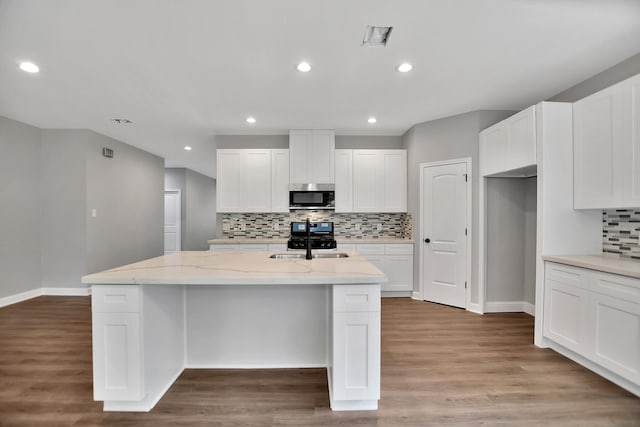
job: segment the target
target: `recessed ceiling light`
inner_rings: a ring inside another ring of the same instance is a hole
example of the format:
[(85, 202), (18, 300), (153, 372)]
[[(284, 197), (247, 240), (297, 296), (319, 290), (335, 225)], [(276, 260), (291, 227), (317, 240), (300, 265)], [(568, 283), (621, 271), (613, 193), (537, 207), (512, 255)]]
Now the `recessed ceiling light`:
[(190, 146), (186, 146), (185, 145), (184, 150), (189, 151), (193, 150), (192, 149), (192, 147)]
[(247, 117), (246, 122), (252, 124), (256, 123), (256, 119), (253, 117)]
[(413, 67), (410, 63), (402, 63), (397, 67), (397, 71), (404, 73), (411, 71)]
[(130, 120), (122, 118), (116, 118), (112, 119), (112, 121), (113, 123), (119, 125), (124, 125), (130, 124), (134, 123)]
[(24, 62), (20, 63), (19, 68), (24, 71), (30, 73), (35, 73), (39, 72), (39, 67), (33, 63), (29, 62)]
[(311, 70), (311, 67), (309, 63), (305, 62), (300, 62), (296, 67), (298, 71), (303, 72), (307, 72)]
[(367, 119), (368, 123), (373, 124), (377, 122), (377, 119), (375, 117), (371, 117)]

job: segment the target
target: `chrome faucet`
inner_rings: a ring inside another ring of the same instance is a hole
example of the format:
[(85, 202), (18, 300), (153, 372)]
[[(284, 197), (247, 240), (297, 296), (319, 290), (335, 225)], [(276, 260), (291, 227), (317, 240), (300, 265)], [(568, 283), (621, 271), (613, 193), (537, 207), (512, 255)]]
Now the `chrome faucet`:
[(307, 218), (306, 221), (306, 254), (305, 258), (308, 260), (312, 260), (311, 241), (311, 232), (310, 227), (311, 229), (311, 224), (309, 218)]

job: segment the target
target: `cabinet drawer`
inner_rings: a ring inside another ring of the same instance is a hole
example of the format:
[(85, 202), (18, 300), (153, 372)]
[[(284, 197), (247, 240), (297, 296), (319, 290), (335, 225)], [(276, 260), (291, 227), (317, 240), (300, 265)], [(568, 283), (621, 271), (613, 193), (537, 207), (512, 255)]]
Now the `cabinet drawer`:
[(267, 244), (238, 244), (238, 250), (241, 251), (268, 251), (269, 249), (269, 245)]
[(333, 285), (333, 308), (334, 312), (353, 312), (380, 311), (380, 285)]
[(548, 262), (545, 265), (545, 279), (550, 279), (563, 284), (574, 286), (587, 289), (589, 287), (588, 280), (588, 270), (556, 263)]
[(413, 255), (413, 244), (385, 244), (385, 254), (390, 255)]
[(356, 252), (356, 245), (354, 244), (348, 244), (338, 243), (337, 246), (337, 250), (340, 251), (347, 251)]
[(238, 250), (238, 246), (235, 244), (213, 244), (209, 246), (211, 251), (221, 252), (236, 251)]
[(385, 244), (357, 244), (356, 247), (356, 251), (362, 255), (385, 255)]
[(136, 285), (92, 285), (92, 312), (97, 313), (139, 313), (139, 287)]
[(592, 285), (594, 291), (606, 295), (635, 303), (640, 303), (640, 280), (634, 278), (623, 276), (599, 272), (594, 272)]
[(268, 250), (271, 251), (286, 251), (287, 249), (287, 244), (283, 243), (279, 244), (268, 244)]

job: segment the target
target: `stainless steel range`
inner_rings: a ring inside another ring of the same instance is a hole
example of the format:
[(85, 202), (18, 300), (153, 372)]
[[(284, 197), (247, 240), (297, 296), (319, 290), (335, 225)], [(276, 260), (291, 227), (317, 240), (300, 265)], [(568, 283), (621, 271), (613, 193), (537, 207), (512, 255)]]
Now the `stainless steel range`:
[[(334, 236), (334, 222), (309, 222), (309, 237), (311, 244), (311, 249), (336, 249), (337, 245)], [(288, 244), (288, 249), (307, 249), (307, 222), (291, 222), (291, 235)]]

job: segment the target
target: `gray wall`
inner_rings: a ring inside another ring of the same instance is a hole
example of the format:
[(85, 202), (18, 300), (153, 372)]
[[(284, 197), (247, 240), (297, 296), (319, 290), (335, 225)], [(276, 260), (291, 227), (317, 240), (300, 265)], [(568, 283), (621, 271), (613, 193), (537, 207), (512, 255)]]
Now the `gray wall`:
[(215, 238), (217, 225), (216, 216), (216, 181), (213, 179), (194, 171), (183, 168), (166, 168), (165, 173), (165, 189), (181, 189), (181, 242), (182, 250), (208, 250), (207, 240)]
[(536, 255), (537, 233), (537, 177), (532, 177), (525, 179), (525, 243), (524, 256), (525, 262), (524, 279), (524, 301), (535, 306), (536, 276)]
[(420, 208), (419, 204), (420, 196), (419, 169), (420, 164), (468, 157), (472, 158), (473, 180), (472, 184), (473, 200), (472, 213), (473, 211), (472, 232), (473, 243), (472, 252), (472, 279), (471, 288), (472, 302), (478, 303), (478, 291), (477, 287), (478, 267), (478, 173), (479, 131), (513, 114), (511, 111), (477, 111), (414, 125), (408, 132), (403, 135), (403, 146), (407, 149), (408, 161), (408, 208), (413, 217), (414, 238), (416, 242), (416, 247), (414, 267), (414, 290), (419, 290), (419, 262), (422, 255), (422, 246), (419, 241), (420, 233)]
[(86, 272), (86, 224), (87, 218), (85, 213), (86, 197), (86, 167), (85, 154), (87, 143), (87, 130), (43, 130), (40, 163), (41, 183), (43, 191), (42, 198), (41, 239), (42, 261), (42, 287), (48, 288), (63, 287), (81, 287), (80, 279)]
[[(289, 148), (289, 135), (216, 135), (216, 144), (218, 149), (235, 148), (240, 148), (244, 149), (255, 148), (285, 149)], [(403, 145), (403, 141), (401, 136), (372, 136), (350, 135), (336, 135), (335, 140), (337, 149), (400, 149)]]
[(40, 288), (41, 283), (39, 225), (40, 203), (39, 157), (41, 130), (0, 116), (0, 198), (1, 202), (0, 219), (0, 298)]
[(598, 91), (606, 88), (625, 79), (640, 73), (640, 52), (624, 61), (584, 81), (579, 83), (564, 91), (548, 99), (548, 101), (569, 102), (574, 102)]
[(403, 141), (402, 136), (360, 136), (336, 135), (335, 141), (336, 143), (336, 149), (403, 149)]
[[(153, 257), (162, 255), (164, 251), (164, 159), (95, 132), (88, 131), (88, 141), (86, 155), (87, 174), (86, 178), (87, 200), (84, 210), (87, 218), (87, 272), (94, 272)], [(102, 147), (112, 148), (115, 153), (113, 159), (105, 158), (102, 154)], [(97, 217), (91, 217), (91, 209), (97, 209)]]

